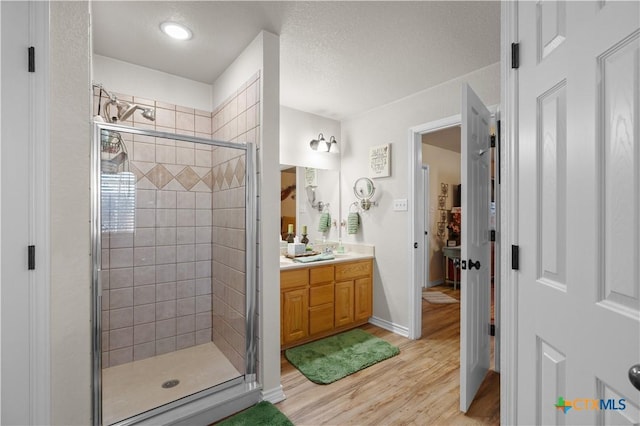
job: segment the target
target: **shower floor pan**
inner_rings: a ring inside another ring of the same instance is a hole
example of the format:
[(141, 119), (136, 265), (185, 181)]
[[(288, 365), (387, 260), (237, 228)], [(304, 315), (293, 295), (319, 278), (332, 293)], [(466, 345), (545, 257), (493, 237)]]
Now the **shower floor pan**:
[[(141, 360), (105, 369), (102, 372), (102, 400), (103, 424), (107, 425), (115, 423), (141, 413), (238, 377), (241, 375), (214, 344), (212, 342)], [(179, 381), (175, 386), (166, 386), (166, 382)]]

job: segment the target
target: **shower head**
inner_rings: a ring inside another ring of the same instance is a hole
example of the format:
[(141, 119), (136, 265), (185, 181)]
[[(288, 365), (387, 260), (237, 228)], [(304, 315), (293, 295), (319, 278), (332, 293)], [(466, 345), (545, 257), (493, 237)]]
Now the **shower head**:
[(117, 101), (118, 103), (117, 107), (118, 111), (118, 121), (124, 121), (132, 115), (138, 109), (142, 110), (142, 116), (147, 119), (151, 121), (155, 121), (155, 109), (151, 108), (147, 108), (136, 104), (130, 104), (126, 102), (121, 101)]

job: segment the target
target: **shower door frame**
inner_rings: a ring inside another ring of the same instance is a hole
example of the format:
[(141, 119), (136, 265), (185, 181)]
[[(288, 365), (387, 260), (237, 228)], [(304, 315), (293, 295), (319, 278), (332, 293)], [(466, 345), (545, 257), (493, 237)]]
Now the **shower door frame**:
[(245, 270), (246, 308), (245, 329), (246, 335), (245, 370), (242, 376), (160, 406), (116, 423), (118, 425), (129, 425), (153, 418), (174, 409), (216, 394), (234, 387), (238, 388), (237, 397), (241, 398), (250, 392), (255, 393), (261, 389), (261, 384), (257, 380), (257, 358), (259, 353), (257, 345), (257, 321), (256, 312), (258, 300), (257, 295), (256, 263), (257, 259), (257, 203), (256, 146), (253, 142), (235, 143), (195, 137), (94, 121), (91, 145), (91, 251), (92, 274), (91, 278), (92, 292), (92, 402), (93, 424), (97, 426), (102, 425), (102, 315), (102, 285), (100, 280), (102, 247), (101, 237), (101, 132), (104, 130), (169, 139), (245, 151), (245, 227), (246, 261)]

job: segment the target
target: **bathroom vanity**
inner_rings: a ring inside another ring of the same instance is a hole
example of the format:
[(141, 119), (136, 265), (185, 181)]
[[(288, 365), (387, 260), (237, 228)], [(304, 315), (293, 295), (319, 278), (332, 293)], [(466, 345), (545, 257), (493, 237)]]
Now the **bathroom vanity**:
[(373, 247), (370, 253), (353, 253), (337, 255), (335, 259), (304, 264), (281, 258), (280, 286), (281, 300), (281, 348), (285, 349), (347, 330), (367, 323), (372, 313), (372, 305)]

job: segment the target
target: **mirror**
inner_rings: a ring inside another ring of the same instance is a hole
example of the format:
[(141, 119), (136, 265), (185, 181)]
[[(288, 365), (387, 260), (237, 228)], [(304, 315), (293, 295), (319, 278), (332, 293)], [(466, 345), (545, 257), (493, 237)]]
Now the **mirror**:
[(366, 177), (362, 177), (357, 179), (355, 183), (353, 188), (355, 196), (360, 200), (360, 207), (364, 210), (368, 210), (372, 205), (376, 205), (376, 203), (371, 201), (371, 199), (375, 193), (375, 187), (372, 180)]
[[(289, 165), (281, 165), (281, 231), (286, 239), (289, 224), (293, 224), (295, 235), (302, 235), (303, 226), (307, 227), (308, 239), (313, 242), (325, 240), (337, 241), (340, 237), (340, 223), (341, 219), (340, 202), (340, 174), (338, 170), (331, 170), (315, 168), (311, 168)], [(331, 225), (328, 231), (323, 233), (318, 230), (321, 216), (323, 211), (328, 212), (331, 217)], [(295, 188), (290, 189), (287, 197), (285, 197), (287, 189), (291, 187), (294, 173), (295, 171)], [(291, 209), (291, 204), (295, 204), (295, 210)]]

